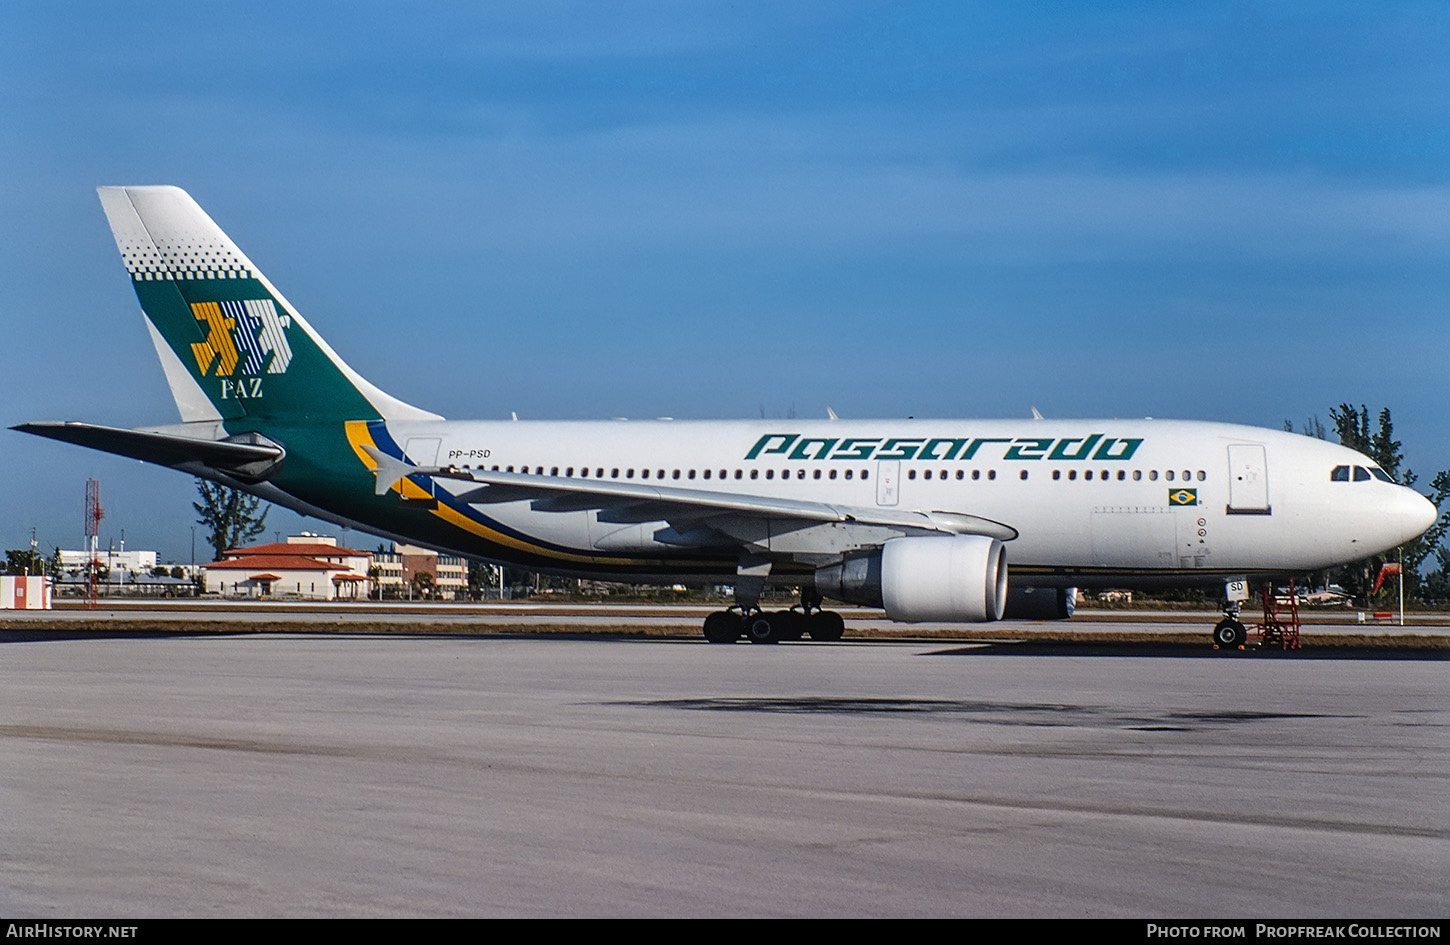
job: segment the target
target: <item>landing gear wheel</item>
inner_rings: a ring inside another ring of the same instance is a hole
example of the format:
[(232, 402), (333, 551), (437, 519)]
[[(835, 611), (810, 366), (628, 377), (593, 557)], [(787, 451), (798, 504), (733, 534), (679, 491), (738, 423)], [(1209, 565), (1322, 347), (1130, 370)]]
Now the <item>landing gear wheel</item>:
[(794, 611), (782, 611), (770, 615), (773, 625), (777, 628), (778, 640), (800, 640), (805, 634), (808, 626), (806, 615)]
[(1245, 643), (1247, 636), (1246, 628), (1240, 623), (1234, 620), (1226, 618), (1218, 623), (1213, 630), (1213, 642), (1219, 647), (1225, 649), (1237, 649)]
[(741, 622), (737, 615), (725, 611), (713, 612), (704, 621), (704, 637), (711, 643), (730, 644), (739, 639), (741, 632)]
[(775, 644), (781, 639), (781, 629), (778, 615), (758, 612), (749, 616), (745, 619), (743, 628), (745, 636), (753, 643), (762, 644)]
[(844, 620), (837, 612), (819, 611), (811, 616), (809, 634), (813, 640), (823, 642), (835, 642), (842, 639), (844, 631)]

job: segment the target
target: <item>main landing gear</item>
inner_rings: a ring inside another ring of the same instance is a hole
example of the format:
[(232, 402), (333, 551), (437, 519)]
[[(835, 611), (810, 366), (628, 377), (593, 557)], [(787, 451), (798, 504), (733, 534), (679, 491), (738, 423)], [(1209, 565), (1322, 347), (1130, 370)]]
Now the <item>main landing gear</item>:
[(791, 610), (768, 613), (757, 608), (730, 609), (709, 614), (704, 623), (704, 636), (710, 643), (734, 643), (743, 636), (753, 643), (768, 644), (788, 640), (798, 640), (807, 635), (813, 640), (827, 642), (840, 641), (844, 632), (844, 620), (838, 613), (819, 609), (821, 597), (803, 592), (801, 610)]

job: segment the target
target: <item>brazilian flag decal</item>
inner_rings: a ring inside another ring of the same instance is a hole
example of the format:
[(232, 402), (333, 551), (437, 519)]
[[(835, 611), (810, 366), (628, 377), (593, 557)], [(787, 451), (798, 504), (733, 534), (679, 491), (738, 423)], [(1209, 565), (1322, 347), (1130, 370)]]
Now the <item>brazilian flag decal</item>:
[(1168, 494), (1168, 499), (1170, 507), (1179, 506), (1196, 506), (1198, 503), (1197, 489), (1180, 488), (1178, 489), (1170, 490)]

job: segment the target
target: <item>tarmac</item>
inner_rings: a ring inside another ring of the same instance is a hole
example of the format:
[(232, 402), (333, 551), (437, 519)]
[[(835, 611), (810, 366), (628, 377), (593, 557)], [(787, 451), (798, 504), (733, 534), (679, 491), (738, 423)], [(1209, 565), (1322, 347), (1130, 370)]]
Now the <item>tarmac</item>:
[[(1309, 646), (1296, 653), (1212, 652), (1196, 625), (1168, 617), (1081, 623), (1193, 629), (1197, 644), (1028, 640), (1033, 624), (1008, 627), (1014, 639), (852, 639), (832, 644), (710, 646), (697, 635), (694, 613), (615, 609), (595, 615), (513, 608), (456, 614), (455, 629), (400, 609), (385, 613), (397, 628), (363, 635), (332, 624), (367, 611), (174, 609), (175, 622), (117, 608), (107, 630), (61, 631), (38, 619), (0, 637), (0, 914), (10, 919), (293, 916), (854, 917), (972, 916), (1191, 919), (1442, 919), (1450, 908), (1450, 707), (1442, 648)], [(256, 633), (257, 620), (287, 619), (291, 633)], [(200, 612), (226, 632), (181, 631)], [(482, 636), (467, 627), (505, 626)]]

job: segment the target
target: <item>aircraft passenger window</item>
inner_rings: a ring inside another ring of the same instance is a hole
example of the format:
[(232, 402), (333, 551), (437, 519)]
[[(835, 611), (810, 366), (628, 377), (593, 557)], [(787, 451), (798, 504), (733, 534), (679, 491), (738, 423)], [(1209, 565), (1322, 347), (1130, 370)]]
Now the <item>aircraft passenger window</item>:
[(672, 478), (676, 480), (680, 479), (680, 470), (676, 469), (672, 473)]
[(707, 469), (703, 471), (703, 479), (711, 479), (711, 470)]
[(1395, 481), (1384, 471), (1377, 467), (1371, 467), (1369, 470), (1376, 480), (1393, 483)]
[(869, 470), (861, 470), (861, 479), (865, 480), (869, 479)]
[(1083, 476), (1084, 480), (1091, 481), (1093, 478), (1093, 471), (1089, 469), (1084, 472)]
[(1371, 477), (1368, 471), (1364, 467), (1355, 466), (1353, 472), (1353, 477), (1355, 482), (1364, 481), (1370, 481)]
[(908, 479), (913, 481), (916, 477), (916, 470), (908, 470)]
[(634, 476), (634, 471), (633, 467), (626, 470), (626, 478), (632, 479)]
[(640, 470), (640, 475), (642, 479), (648, 479), (650, 476), (650, 472), (647, 468)]
[(981, 474), (980, 470), (974, 469), (971, 476), (972, 480), (976, 481), (980, 479)]
[(565, 474), (567, 478), (568, 477), (572, 478), (574, 475), (574, 467), (568, 467)]
[(588, 468), (581, 468), (580, 473), (581, 477), (588, 478), (589, 474)]
[(1126, 476), (1126, 471), (1120, 469), (1117, 473), (1117, 480), (1121, 481), (1125, 480)]
[(1200, 469), (1197, 473), (1197, 479), (1201, 482), (1206, 480), (1206, 472)]
[(758, 479), (759, 475), (759, 469), (752, 469), (750, 472), (750, 478), (753, 480)]
[(813, 474), (813, 478), (817, 480), (821, 479), (822, 473), (820, 469), (816, 469)]
[(507, 471), (511, 473), (515, 471), (513, 466), (511, 465), (507, 467)]
[(611, 478), (619, 478), (619, 468), (615, 468), (611, 470)]
[(551, 467), (550, 475), (556, 477), (559, 475), (559, 467)]
[(1057, 481), (1061, 479), (1061, 470), (1052, 470), (1052, 480)]
[(797, 473), (797, 479), (802, 480), (806, 478), (806, 469), (800, 469)]
[(1331, 481), (1340, 482), (1345, 482), (1349, 481), (1349, 471), (1350, 467), (1343, 465), (1334, 467), (1331, 473)]
[(694, 480), (696, 477), (696, 470), (690, 469), (687, 474), (687, 479)]
[(604, 468), (596, 468), (596, 478), (604, 478)]
[(741, 479), (743, 475), (743, 471), (737, 468), (735, 471), (735, 476), (734, 476), (737, 480)]
[(833, 469), (828, 472), (828, 478), (831, 480), (835, 480), (837, 477), (837, 470)]
[(719, 474), (718, 478), (723, 480), (727, 478), (727, 470), (723, 469), (719, 470)]
[(1175, 477), (1175, 474), (1173, 470), (1166, 470), (1165, 473), (1165, 479), (1168, 481), (1174, 481)]
[(542, 466), (536, 467), (535, 472), (536, 475), (543, 475), (543, 468)]
[(988, 480), (995, 480), (996, 475), (995, 470), (988, 470)]
[(1182, 473), (1182, 477), (1183, 481), (1191, 481), (1191, 472), (1188, 470), (1184, 470)]
[(766, 479), (774, 479), (774, 470), (769, 468), (766, 472)]
[(1142, 470), (1134, 470), (1132, 475), (1133, 481), (1140, 481), (1142, 477)]
[(847, 469), (844, 474), (844, 478), (850, 480), (853, 476), (853, 470)]
[(958, 469), (956, 473), (956, 479), (960, 480), (964, 479), (965, 474), (963, 470)]
[(1020, 473), (1020, 479), (1024, 481), (1028, 479), (1028, 471), (1024, 469)]
[(1149, 475), (1149, 481), (1156, 481), (1158, 478), (1158, 470), (1150, 470)]

